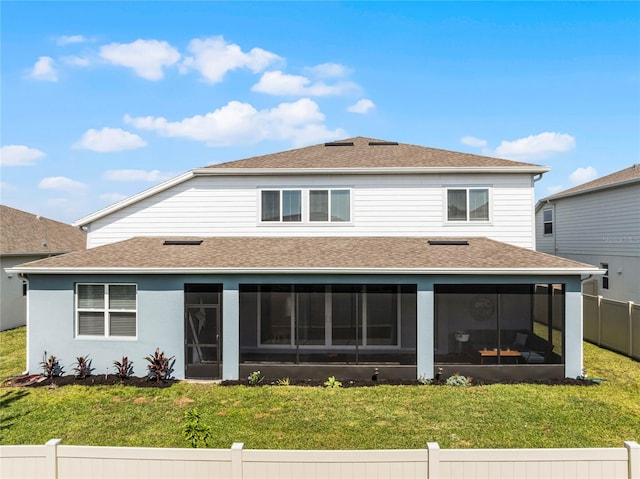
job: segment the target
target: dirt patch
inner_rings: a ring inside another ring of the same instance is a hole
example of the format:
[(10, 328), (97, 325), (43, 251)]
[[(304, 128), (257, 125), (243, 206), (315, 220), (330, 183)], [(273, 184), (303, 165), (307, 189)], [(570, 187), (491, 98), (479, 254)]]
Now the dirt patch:
[(63, 376), (51, 378), (46, 378), (40, 375), (30, 375), (29, 380), (25, 380), (26, 377), (22, 376), (7, 379), (2, 386), (50, 387), (57, 387), (69, 385), (95, 386), (108, 385), (120, 385), (140, 387), (163, 388), (169, 387), (178, 381), (174, 380), (158, 381), (143, 377), (131, 377), (123, 380), (116, 375), (93, 375), (82, 378), (78, 378), (74, 376)]

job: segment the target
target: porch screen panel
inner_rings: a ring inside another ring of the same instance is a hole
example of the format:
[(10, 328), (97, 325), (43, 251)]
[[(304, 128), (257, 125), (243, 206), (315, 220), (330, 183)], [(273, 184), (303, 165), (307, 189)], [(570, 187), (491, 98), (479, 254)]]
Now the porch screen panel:
[(296, 314), (297, 338), (298, 344), (303, 345), (325, 345), (325, 287), (321, 285), (316, 286), (300, 286), (296, 288), (297, 309)]
[(362, 329), (360, 296), (358, 292), (360, 288), (356, 286), (346, 285), (333, 285), (331, 299), (332, 309), (332, 345), (362, 345)]
[(397, 345), (398, 341), (398, 303), (397, 286), (391, 285), (369, 285), (366, 290), (367, 306), (367, 345)]
[(291, 344), (292, 312), (292, 290), (291, 286), (271, 285), (263, 285), (260, 290), (260, 336), (262, 344)]

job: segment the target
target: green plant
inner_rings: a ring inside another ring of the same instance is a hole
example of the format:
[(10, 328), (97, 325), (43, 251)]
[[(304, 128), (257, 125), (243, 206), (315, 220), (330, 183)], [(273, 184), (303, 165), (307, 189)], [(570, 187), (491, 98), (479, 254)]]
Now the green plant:
[(185, 440), (189, 441), (192, 448), (204, 447), (208, 447), (209, 445), (211, 434), (211, 428), (200, 423), (201, 415), (197, 409), (194, 408), (185, 412), (183, 418), (184, 422), (183, 433)]
[(419, 376), (417, 382), (421, 385), (428, 385), (432, 384), (433, 380), (426, 375), (427, 374), (423, 374)]
[(123, 356), (120, 362), (118, 361), (114, 361), (114, 365), (116, 369), (116, 375), (121, 379), (127, 379), (133, 375), (133, 362), (128, 360), (128, 356)]
[(166, 357), (164, 351), (160, 352), (160, 348), (156, 348), (154, 354), (143, 358), (149, 362), (147, 367), (149, 378), (157, 381), (170, 379), (174, 363), (175, 363), (174, 356)]
[(75, 362), (76, 367), (73, 368), (76, 378), (83, 379), (92, 374), (93, 369), (91, 366), (92, 361), (87, 354), (86, 356), (80, 356), (76, 358), (76, 364)]
[(253, 371), (248, 377), (248, 383), (250, 386), (254, 386), (258, 384), (263, 381), (264, 378), (259, 370), (255, 371)]
[(337, 380), (336, 380), (335, 376), (331, 376), (324, 382), (324, 386), (328, 388), (341, 388), (343, 383)]
[(290, 378), (288, 377), (284, 378), (283, 378), (276, 381), (276, 385), (281, 386), (290, 386)]
[(58, 359), (54, 355), (50, 355), (48, 359), (46, 359), (46, 350), (43, 356), (43, 360), (40, 364), (46, 377), (50, 378), (62, 376), (64, 373), (63, 369), (60, 365)]
[(459, 386), (463, 387), (470, 386), (472, 382), (472, 378), (470, 377), (463, 376), (456, 372), (446, 380), (446, 385), (451, 386)]

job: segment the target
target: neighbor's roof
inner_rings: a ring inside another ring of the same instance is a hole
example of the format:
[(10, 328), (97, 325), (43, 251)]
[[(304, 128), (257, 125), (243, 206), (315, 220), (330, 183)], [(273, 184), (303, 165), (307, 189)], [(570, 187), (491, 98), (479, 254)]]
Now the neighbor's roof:
[[(599, 272), (598, 268), (574, 261), (483, 238), (365, 237), (223, 237), (183, 238), (137, 237), (124, 241), (21, 265), (12, 269), (17, 272), (53, 274), (120, 273), (174, 274), (187, 273), (302, 273), (445, 274), (591, 274)], [(164, 245), (167, 240), (175, 242), (191, 242), (195, 244)], [(469, 244), (430, 244), (436, 240), (445, 243), (465, 242)]]
[(280, 169), (296, 169), (395, 168), (532, 168), (545, 172), (548, 168), (538, 165), (427, 147), (362, 137), (355, 137), (348, 139), (270, 154), (208, 166), (207, 168)]
[(587, 193), (594, 191), (617, 187), (633, 183), (640, 182), (640, 164), (635, 164), (630, 167), (580, 185), (555, 194), (542, 199), (541, 202)]
[(6, 206), (0, 204), (0, 254), (10, 254), (14, 255), (27, 254), (56, 254), (85, 249), (86, 245), (86, 234), (81, 230), (70, 225), (39, 216)]
[(196, 168), (78, 220), (73, 225), (83, 226), (124, 208), (198, 176), (321, 175), (350, 174), (358, 175), (367, 174), (402, 174), (515, 173), (540, 174), (550, 171), (549, 167), (533, 164), (426, 147), (361, 137), (347, 139), (245, 159), (216, 164), (201, 168)]

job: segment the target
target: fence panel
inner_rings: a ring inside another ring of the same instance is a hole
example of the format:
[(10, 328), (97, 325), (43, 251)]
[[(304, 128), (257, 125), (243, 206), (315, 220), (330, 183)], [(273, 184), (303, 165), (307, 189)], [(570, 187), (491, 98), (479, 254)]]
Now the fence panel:
[(606, 347), (623, 353), (627, 355), (630, 355), (629, 344), (630, 330), (629, 303), (611, 300), (604, 298), (600, 302), (601, 313), (600, 315), (602, 324), (601, 331), (601, 344)]
[(38, 446), (4, 446), (0, 447), (0, 478), (22, 479), (41, 478), (52, 477), (48, 475), (47, 464), (47, 446), (40, 445)]
[(599, 310), (599, 298), (596, 296), (583, 295), (583, 333), (584, 339), (600, 345), (600, 333)]

